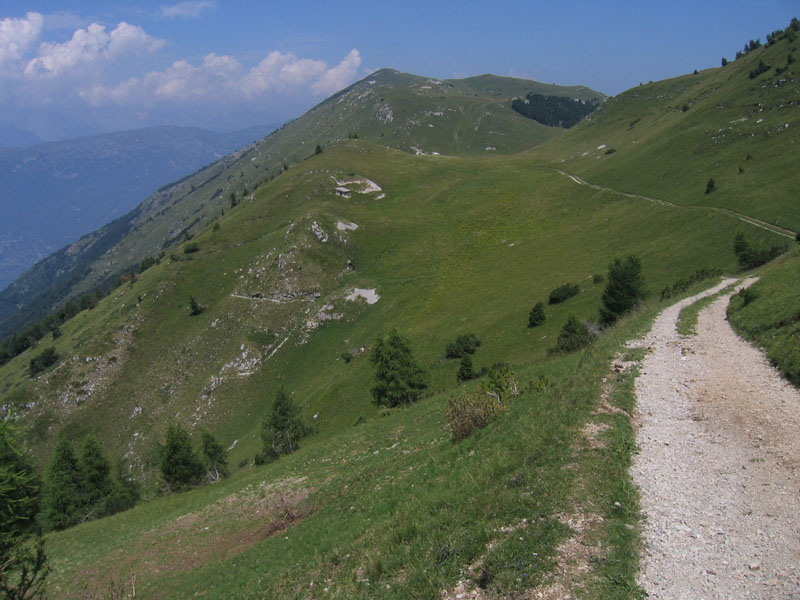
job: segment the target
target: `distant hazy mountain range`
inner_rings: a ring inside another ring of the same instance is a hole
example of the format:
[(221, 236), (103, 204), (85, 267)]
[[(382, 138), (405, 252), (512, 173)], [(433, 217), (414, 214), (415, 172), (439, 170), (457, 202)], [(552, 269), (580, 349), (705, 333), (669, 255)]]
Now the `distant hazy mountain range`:
[[(225, 134), (194, 128), (165, 126), (106, 134), (15, 148), (0, 148), (0, 289), (4, 288), (37, 261), (85, 234), (126, 213), (161, 186), (184, 176), (232, 151), (261, 138), (272, 130), (275, 126), (262, 126)], [(19, 145), (32, 141), (19, 137)]]

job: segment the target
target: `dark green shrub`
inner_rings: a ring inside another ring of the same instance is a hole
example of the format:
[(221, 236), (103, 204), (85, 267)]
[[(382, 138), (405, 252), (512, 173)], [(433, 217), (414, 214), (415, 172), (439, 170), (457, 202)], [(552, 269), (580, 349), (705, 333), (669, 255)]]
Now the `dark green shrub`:
[(715, 191), (716, 191), (716, 187), (715, 182), (713, 178), (710, 178), (707, 183), (705, 191), (705, 194), (709, 194)]
[(739, 265), (742, 269), (751, 269), (757, 267), (766, 263), (788, 250), (788, 244), (780, 244), (769, 247), (756, 247), (746, 238), (742, 232), (737, 232), (735, 237), (733, 246)]
[(196, 242), (192, 242), (187, 244), (184, 248), (183, 252), (186, 254), (197, 253), (200, 249), (200, 245)]
[(593, 337), (586, 325), (582, 323), (574, 316), (570, 315), (567, 321), (562, 328), (559, 334), (555, 348), (551, 348), (551, 352), (560, 353), (568, 353), (576, 351), (586, 346), (592, 341)]
[(754, 69), (750, 71), (749, 76), (750, 79), (754, 79), (766, 72), (770, 70), (771, 66), (764, 63), (763, 60), (759, 60), (758, 66)]
[(472, 333), (460, 335), (454, 342), (446, 344), (446, 358), (461, 358), (467, 354), (473, 354), (481, 344), (480, 340)]
[(530, 312), (529, 315), (528, 327), (531, 328), (536, 327), (541, 325), (545, 322), (546, 318), (542, 302), (537, 302), (534, 306)]
[(718, 268), (702, 268), (695, 271), (692, 275), (676, 280), (671, 286), (667, 286), (661, 290), (660, 295), (661, 300), (667, 299), (678, 293), (685, 291), (694, 284), (707, 279), (720, 276), (723, 272)]
[(752, 302), (758, 297), (758, 293), (750, 287), (741, 289), (738, 293), (739, 297), (741, 298), (744, 306), (748, 305)]
[(578, 284), (572, 283), (566, 283), (552, 290), (549, 296), (549, 304), (554, 304), (562, 302), (572, 297), (576, 296), (579, 292), (579, 288)]
[(196, 316), (201, 314), (204, 312), (205, 308), (199, 304), (199, 302), (192, 296), (190, 296), (189, 304), (190, 310), (190, 316)]
[(602, 303), (599, 317), (601, 325), (609, 325), (613, 323), (623, 315), (636, 307), (645, 296), (640, 260), (635, 255), (630, 255), (624, 259), (615, 258), (613, 262), (609, 265), (609, 269), (606, 286), (601, 299)]
[(30, 377), (34, 377), (38, 374), (54, 364), (59, 360), (60, 356), (53, 347), (47, 348), (40, 354), (30, 360), (29, 367)]
[(601, 274), (594, 274), (592, 278), (593, 278), (593, 284), (599, 284), (604, 282), (605, 280), (605, 276)]

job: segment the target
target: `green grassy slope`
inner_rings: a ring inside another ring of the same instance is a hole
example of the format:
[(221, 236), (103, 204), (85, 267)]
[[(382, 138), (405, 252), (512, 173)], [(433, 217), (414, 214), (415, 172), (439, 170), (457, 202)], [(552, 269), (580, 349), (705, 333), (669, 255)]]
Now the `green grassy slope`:
[(800, 334), (800, 298), (796, 292), (800, 283), (800, 256), (796, 251), (777, 260), (757, 273), (761, 279), (743, 294), (738, 294), (732, 299), (728, 313), (731, 324), (744, 337), (753, 341), (766, 350), (768, 358), (778, 367), (786, 378), (796, 385), (800, 385), (800, 344), (797, 339)]
[[(646, 266), (649, 290), (654, 292), (701, 267), (733, 268), (734, 258), (728, 246), (739, 224), (735, 218), (710, 212), (667, 207), (578, 186), (555, 172), (532, 168), (525, 158), (467, 159), (411, 156), (357, 141), (342, 144), (286, 173), (218, 221), (221, 229), (196, 236), (201, 251), (151, 268), (132, 286), (124, 285), (92, 311), (80, 313), (53, 344), (65, 358), (55, 370), (28, 382), (25, 369), (35, 350), (20, 356), (0, 370), (4, 393), (18, 406), (37, 404), (22, 413), (43, 462), (59, 430), (78, 436), (94, 430), (117, 456), (129, 451), (139, 469), (145, 469), (148, 450), (171, 419), (206, 425), (220, 432), (226, 441), (241, 440), (234, 450), (235, 461), (254, 453), (256, 428), (272, 391), (280, 382), (294, 389), (308, 415), (319, 413), (320, 437), (335, 433), (361, 415), (374, 416), (368, 393), (371, 368), (363, 355), (344, 366), (340, 353), (366, 346), (392, 324), (416, 341), (437, 393), (453, 387), (456, 365), (441, 358), (446, 342), (468, 329), (484, 340), (478, 364), (527, 362), (545, 353), (569, 313), (593, 318), (602, 288), (591, 283), (591, 274), (603, 272), (613, 256), (636, 252)], [(578, 282), (584, 291), (576, 298), (550, 309), (547, 325), (534, 331), (525, 329), (529, 308), (563, 282)], [(345, 179), (351, 171), (377, 182), (387, 197), (377, 200), (378, 191), (345, 199), (333, 196), (334, 174)], [(353, 287), (376, 289), (382, 299), (372, 306), (343, 299)], [(198, 318), (187, 315), (190, 294), (208, 308)], [(320, 243), (310, 229), (316, 221), (330, 238)], [(357, 231), (338, 232), (339, 220), (359, 224)]]
[[(357, 140), (340, 140), (258, 187), (253, 195), (196, 234), (199, 251), (163, 261), (62, 327), (63, 335), (52, 343), (63, 357), (59, 364), (30, 381), (24, 371), (35, 349), (0, 368), (0, 394), (18, 413), (39, 464), (44, 464), (60, 432), (77, 439), (92, 431), (115, 458), (124, 456), (143, 482), (149, 502), (123, 514), (49, 536), (53, 593), (63, 598), (107, 594), (112, 580), (135, 585), (146, 597), (295, 597), (390, 598), (458, 596), (457, 582), (464, 578), (500, 597), (513, 597), (547, 582), (576, 513), (590, 522), (581, 546), (593, 548), (584, 585), (590, 598), (634, 598), (635, 590), (637, 494), (625, 475), (633, 444), (630, 422), (632, 373), (609, 375), (608, 365), (625, 340), (644, 329), (660, 307), (658, 291), (702, 268), (738, 272), (731, 241), (740, 229), (757, 243), (774, 243), (775, 234), (691, 198), (696, 180), (679, 176), (671, 197), (647, 175), (666, 166), (666, 151), (671, 149), (676, 173), (712, 159), (715, 151), (700, 135), (714, 105), (735, 100), (749, 56), (723, 69), (636, 88), (608, 102), (600, 115), (534, 151), (505, 155), (465, 146), (458, 156), (415, 155), (382, 145), (413, 139), (414, 127), (369, 131)], [(456, 446), (444, 427), (448, 397), (475, 386), (456, 383), (457, 361), (444, 359), (444, 346), (462, 333), (475, 333), (483, 342), (474, 359), (477, 368), (502, 361), (512, 366), (524, 391), (495, 423)], [(231, 479), (184, 494), (157, 497), (151, 448), (170, 422), (211, 429), (230, 450)], [(640, 257), (650, 298), (642, 310), (601, 336), (587, 351), (567, 356), (547, 355), (568, 315), (595, 320), (603, 287), (592, 283), (614, 257), (632, 253)], [(419, 404), (399, 410), (377, 409), (370, 400), (369, 346), (392, 326), (407, 335), (432, 384)], [(248, 464), (259, 448), (258, 428), (279, 385), (285, 386), (316, 430), (297, 453), (261, 468)], [(782, 162), (792, 147), (791, 127), (762, 146), (763, 189), (741, 188), (741, 205), (774, 192), (775, 208), (788, 218), (794, 207), (784, 187), (798, 176)], [(448, 85), (388, 71), (358, 93), (408, 83), (409, 94), (441, 102)], [(527, 329), (528, 311), (558, 285), (578, 282), (580, 294), (547, 310), (542, 327)], [(476, 78), (465, 83), (476, 102), (489, 102), (494, 89), (518, 90), (515, 80)], [(580, 185), (553, 166), (615, 189), (666, 197), (673, 205)], [(252, 180), (234, 167), (218, 179), (231, 189)], [(373, 290), (381, 297), (373, 304), (346, 298), (356, 288)], [(347, 185), (365, 192), (341, 199), (332, 192), (338, 181), (356, 181)], [(721, 157), (744, 149), (740, 140), (717, 145)], [(190, 295), (206, 308), (200, 316), (189, 316)], [(667, 109), (691, 96), (699, 99), (685, 111)], [(329, 102), (357, 104), (358, 94), (342, 94)], [(256, 147), (242, 161), (257, 173)], [(543, 375), (549, 383), (542, 389), (527, 388)], [(623, 411), (597, 410), (605, 400)], [(366, 348), (347, 363), (340, 355)], [(279, 135), (292, 139), (290, 124)]]
[[(800, 70), (796, 61), (778, 75), (775, 69), (786, 67), (788, 55), (800, 58), (797, 48), (800, 43), (784, 39), (768, 47), (763, 47), (723, 67), (635, 87), (607, 101), (581, 125), (533, 153), (536, 157), (581, 175), (590, 182), (657, 197), (681, 204), (725, 207), (795, 231), (800, 230), (800, 205), (793, 200), (798, 186), (795, 146), (800, 142), (798, 91)], [(761, 60), (773, 67), (753, 80), (748, 76)], [(704, 192), (710, 177), (715, 180), (717, 190), (709, 195)]]
[(164, 187), (129, 214), (46, 258), (0, 293), (0, 337), (33, 322), (68, 296), (82, 293), (137, 264), (143, 257), (174, 248), (185, 231), (198, 231), (228, 207), (230, 193), (250, 192), (292, 165), (311, 156), (318, 145), (325, 147), (352, 136), (413, 153), (476, 155), (519, 152), (561, 134), (560, 128), (547, 127), (520, 116), (510, 108), (511, 98), (547, 87), (552, 94), (578, 97), (602, 95), (587, 88), (552, 86), (532, 81), (487, 75), (466, 80), (436, 80), (383, 69), (339, 92), (269, 136), (172, 185)]

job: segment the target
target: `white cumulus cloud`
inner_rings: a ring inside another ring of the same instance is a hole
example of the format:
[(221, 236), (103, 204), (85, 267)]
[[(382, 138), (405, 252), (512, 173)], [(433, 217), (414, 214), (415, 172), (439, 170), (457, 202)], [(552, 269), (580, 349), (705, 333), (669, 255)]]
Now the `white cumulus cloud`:
[(77, 29), (70, 40), (60, 44), (47, 42), (43, 42), (39, 48), (38, 56), (30, 60), (25, 68), (25, 75), (29, 77), (41, 75), (56, 76), (84, 63), (92, 63), (102, 58), (113, 59), (124, 55), (155, 51), (164, 46), (165, 41), (153, 37), (145, 33), (140, 27), (121, 22), (108, 34), (104, 26), (93, 23), (85, 29)]
[(312, 91), (321, 95), (329, 95), (344, 88), (354, 80), (361, 62), (361, 57), (358, 50), (353, 49), (338, 65), (326, 71), (322, 77), (315, 82), (311, 87)]
[(112, 86), (98, 84), (81, 92), (82, 97), (95, 106), (149, 103), (159, 100), (181, 103), (193, 103), (244, 102), (299, 94), (319, 97), (330, 94), (346, 86), (355, 79), (361, 60), (358, 50), (352, 50), (337, 66), (329, 67), (325, 61), (298, 57), (290, 52), (273, 51), (248, 71), (232, 56), (208, 54), (198, 66), (183, 60), (177, 61), (165, 70), (151, 72), (140, 78), (133, 78)]
[(216, 8), (216, 2), (212, 0), (200, 0), (198, 1), (185, 1), (177, 4), (161, 7), (160, 12), (161, 16), (167, 18), (199, 18), (205, 12), (210, 11)]
[(36, 12), (28, 12), (24, 19), (12, 18), (6, 18), (0, 21), (0, 67), (5, 63), (21, 60), (31, 45), (38, 39), (41, 32), (44, 20), (43, 16)]

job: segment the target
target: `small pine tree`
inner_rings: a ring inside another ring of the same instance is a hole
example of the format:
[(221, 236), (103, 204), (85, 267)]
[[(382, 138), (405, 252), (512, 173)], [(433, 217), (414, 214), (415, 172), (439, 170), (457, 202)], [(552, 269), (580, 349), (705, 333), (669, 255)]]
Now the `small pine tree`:
[(375, 404), (392, 407), (414, 402), (418, 400), (422, 392), (427, 386), (425, 372), (417, 363), (413, 357), (408, 340), (399, 334), (396, 330), (392, 330), (385, 339), (381, 337), (377, 339), (370, 356), (370, 361), (376, 366), (375, 383), (371, 390)]
[(613, 323), (623, 315), (631, 310), (645, 297), (643, 280), (640, 261), (636, 256), (631, 255), (623, 259), (615, 258), (609, 267), (606, 287), (602, 296), (602, 305), (600, 309), (600, 322), (604, 325), (609, 325)]
[(473, 379), (475, 374), (474, 373), (472, 358), (468, 353), (461, 358), (458, 372), (457, 373), (457, 381), (462, 382), (467, 381)]
[(205, 465), (208, 477), (210, 481), (215, 481), (228, 476), (227, 457), (227, 452), (224, 448), (209, 431), (204, 430), (201, 435), (201, 452), (205, 460)]
[(205, 310), (194, 297), (190, 296), (189, 304), (190, 310), (190, 315), (195, 316), (199, 315)]
[(716, 187), (715, 182), (713, 178), (710, 178), (707, 183), (705, 191), (705, 194), (709, 194), (715, 191), (716, 191)]
[(58, 530), (66, 528), (77, 523), (82, 517), (81, 511), (84, 505), (84, 483), (83, 474), (70, 442), (65, 438), (61, 438), (56, 447), (46, 473), (42, 506), (43, 518), (45, 522), (50, 528)]
[(93, 437), (89, 436), (84, 440), (79, 461), (79, 465), (82, 472), (84, 486), (83, 491), (83, 499), (87, 512), (95, 516), (102, 516), (106, 514), (105, 501), (112, 492), (113, 484), (110, 475), (110, 466), (99, 444)]
[(534, 306), (529, 315), (528, 327), (531, 328), (536, 327), (541, 325), (545, 322), (546, 318), (544, 310), (543, 302), (537, 302)]
[(323, 150), (320, 144), (318, 144), (316, 145), (315, 154), (317, 155), (321, 154)]
[(48, 570), (41, 532), (35, 518), (39, 508), (40, 482), (34, 470), (15, 442), (11, 424), (7, 421), (0, 421), (0, 598), (39, 598)]
[(281, 386), (277, 393), (269, 414), (263, 423), (261, 433), (263, 445), (263, 450), (261, 458), (264, 461), (277, 458), (283, 454), (289, 454), (298, 449), (300, 440), (310, 432), (310, 428), (303, 424), (300, 417), (300, 410)]
[(187, 431), (177, 424), (172, 424), (168, 428), (160, 462), (160, 468), (162, 476), (170, 490), (177, 491), (198, 483), (202, 477), (204, 472), (203, 466), (194, 449)]

